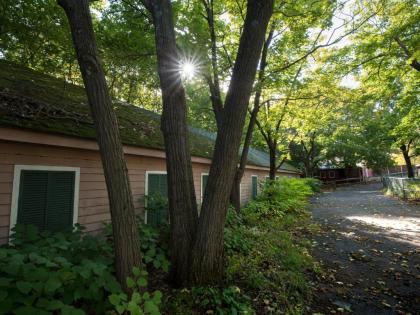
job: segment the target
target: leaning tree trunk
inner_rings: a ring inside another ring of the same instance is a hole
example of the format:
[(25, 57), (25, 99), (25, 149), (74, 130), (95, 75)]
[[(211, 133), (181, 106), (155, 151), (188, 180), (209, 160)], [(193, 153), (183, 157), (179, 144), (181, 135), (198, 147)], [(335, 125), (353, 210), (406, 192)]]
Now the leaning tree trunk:
[(236, 168), (238, 151), (245, 121), (246, 113), (259, 58), (267, 26), (273, 10), (273, 0), (258, 1), (254, 0), (248, 0), (247, 13), (236, 59), (229, 89), (226, 98), (222, 123), (217, 135), (211, 168), (199, 220), (199, 224), (192, 252), (192, 268), (189, 281), (194, 285), (214, 284), (222, 282), (224, 270), (224, 228), (229, 199)]
[(401, 150), (406, 164), (407, 170), (407, 174), (408, 178), (414, 178), (414, 172), (413, 168), (407, 147), (405, 144), (401, 146), (400, 145), (400, 150)]
[(116, 117), (113, 111), (111, 99), (107, 87), (101, 61), (98, 55), (89, 7), (89, 0), (58, 0), (59, 5), (63, 7), (67, 15), (71, 29), (72, 37), (84, 83), (97, 136), (109, 198), (114, 239), (116, 272), (117, 278), (123, 287), (126, 288), (126, 278), (131, 275), (133, 267), (141, 265), (141, 257), (139, 236), (128, 175)]
[(254, 129), (259, 109), (259, 103), (258, 106), (253, 108), (248, 126), (247, 131), (244, 142), (242, 152), (240, 159), (239, 165), (236, 170), (234, 179), (230, 195), (230, 202), (234, 208), (237, 213), (240, 213), (241, 206), (240, 193), (240, 187), (241, 181), (245, 171), (246, 166), (248, 159), (248, 155)]
[(180, 60), (176, 44), (171, 5), (170, 0), (153, 1), (142, 1), (152, 15), (155, 28), (155, 40), (157, 55), (160, 84), (162, 92), (163, 110), (161, 121), (161, 128), (164, 136), (168, 182), (168, 190), (171, 234), (170, 239), (171, 279), (175, 285), (181, 285), (189, 277), (190, 269), (190, 252), (198, 221), (198, 215), (194, 185), (190, 152), (188, 140), (187, 115), (185, 92), (183, 87), (179, 70), (179, 64)]
[(269, 160), (270, 164), (269, 175), (269, 179), (271, 180), (275, 180), (277, 168), (276, 165), (276, 146), (274, 145), (270, 145), (269, 148)]
[(253, 133), (260, 107), (260, 102), (262, 91), (262, 86), (265, 76), (265, 69), (267, 65), (267, 61), (268, 49), (272, 40), (274, 32), (274, 24), (273, 24), (263, 46), (258, 76), (258, 81), (256, 85), (256, 91), (254, 100), (253, 109), (251, 113), (249, 122), (244, 142), (241, 156), (240, 160), (239, 165), (236, 171), (231, 193), (230, 198), (230, 202), (234, 207), (237, 213), (239, 213), (241, 208), (240, 197), (240, 184), (245, 171), (246, 166)]

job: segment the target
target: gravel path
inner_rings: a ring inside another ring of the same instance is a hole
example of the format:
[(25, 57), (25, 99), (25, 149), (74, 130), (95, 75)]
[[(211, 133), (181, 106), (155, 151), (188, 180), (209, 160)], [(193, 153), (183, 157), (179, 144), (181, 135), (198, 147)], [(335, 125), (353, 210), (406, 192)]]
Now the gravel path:
[(384, 196), (381, 191), (381, 184), (357, 185), (340, 188), (332, 192), (323, 192), (312, 199), (312, 213), (314, 218), (321, 226), (321, 231), (314, 239), (313, 255), (323, 264), (325, 273), (318, 277), (318, 287), (311, 309), (312, 313), (332, 314), (347, 313), (368, 315), (395, 314), (420, 314), (420, 206), (408, 203)]

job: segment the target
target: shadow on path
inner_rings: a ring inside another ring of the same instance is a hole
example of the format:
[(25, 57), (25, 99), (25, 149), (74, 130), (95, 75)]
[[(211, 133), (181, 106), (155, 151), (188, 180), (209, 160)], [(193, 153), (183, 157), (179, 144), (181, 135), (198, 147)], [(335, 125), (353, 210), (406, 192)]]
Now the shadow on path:
[(322, 263), (326, 272), (320, 277), (312, 308), (313, 313), (331, 314), (336, 313), (348, 313), (368, 315), (393, 314), (420, 314), (420, 206), (403, 202), (383, 195), (380, 184), (370, 184), (368, 185), (357, 185), (340, 188), (333, 192), (323, 192), (312, 199), (312, 216), (321, 226), (321, 231), (314, 239), (313, 253), (315, 258)]

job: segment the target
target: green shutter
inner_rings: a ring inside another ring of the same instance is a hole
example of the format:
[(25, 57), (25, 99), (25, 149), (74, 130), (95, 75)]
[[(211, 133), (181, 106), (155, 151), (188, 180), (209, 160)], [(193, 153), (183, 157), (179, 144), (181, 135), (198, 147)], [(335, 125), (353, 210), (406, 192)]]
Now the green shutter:
[(73, 222), (74, 194), (74, 188), (75, 172), (49, 172), (48, 185), (48, 189), (45, 228), (52, 231), (59, 231), (72, 226)]
[(256, 176), (252, 176), (252, 197), (254, 200), (257, 196), (258, 190), (258, 178)]
[(73, 172), (26, 170), (21, 170), (20, 187), (19, 193), (17, 223), (20, 224), (31, 224), (36, 226), (41, 230), (59, 231), (72, 226), (73, 222), (74, 191), (75, 173)]
[(36, 226), (42, 231), (45, 227), (45, 212), (47, 199), (48, 173), (41, 171), (29, 171), (21, 170), (18, 205), (17, 224), (31, 224)]
[(147, 219), (147, 223), (153, 226), (157, 226), (163, 223), (168, 221), (168, 213), (167, 200), (168, 196), (167, 175), (165, 174), (148, 174), (148, 190)]
[(202, 175), (202, 198), (204, 198), (204, 195), (206, 188), (208, 180), (208, 177), (210, 176), (206, 175)]

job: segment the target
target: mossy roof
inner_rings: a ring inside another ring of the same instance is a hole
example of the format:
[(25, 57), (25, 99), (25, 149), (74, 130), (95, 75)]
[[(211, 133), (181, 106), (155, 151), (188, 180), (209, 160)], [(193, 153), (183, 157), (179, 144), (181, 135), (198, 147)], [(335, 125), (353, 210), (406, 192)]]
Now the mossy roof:
[[(0, 125), (4, 126), (22, 128), (77, 137), (95, 139), (95, 132), (84, 88), (12, 63), (5, 60), (0, 60)], [(153, 149), (164, 150), (163, 136), (160, 130), (160, 116), (155, 113), (124, 102), (114, 101), (113, 104), (118, 120), (122, 140), (123, 144)], [(212, 158), (215, 134), (199, 129), (190, 127), (189, 139), (192, 155), (200, 157)], [(248, 163), (252, 165), (269, 167), (269, 156), (264, 152), (251, 148), (249, 155)], [(298, 171), (286, 162), (281, 169), (292, 171)]]

